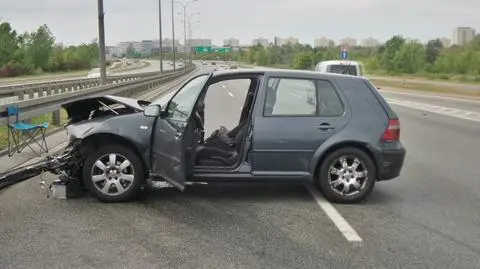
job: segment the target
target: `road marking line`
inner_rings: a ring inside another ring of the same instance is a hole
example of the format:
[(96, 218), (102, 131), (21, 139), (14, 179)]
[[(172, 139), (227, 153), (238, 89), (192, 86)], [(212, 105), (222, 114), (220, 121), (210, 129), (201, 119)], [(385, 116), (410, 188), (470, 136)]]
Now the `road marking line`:
[(451, 101), (455, 101), (471, 103), (479, 104), (480, 103), (480, 99), (471, 99), (454, 97), (446, 96), (437, 96), (429, 94), (412, 93), (408, 92), (402, 92), (394, 90), (388, 90), (383, 89), (379, 90), (380, 93), (385, 92), (383, 93), (388, 93), (400, 95), (414, 96), (427, 98), (443, 100)]
[(290, 95), (291, 95), (298, 98), (302, 98), (303, 97), (299, 95), (294, 93), (290, 93)]
[(332, 221), (347, 240), (351, 242), (362, 242), (362, 239), (357, 233), (354, 229), (343, 217), (333, 206), (333, 205), (326, 200), (319, 192), (315, 187), (310, 184), (306, 184), (307, 189), (314, 198), (319, 206), (322, 208), (325, 213)]
[(438, 114), (472, 121), (479, 122), (480, 112), (469, 111), (433, 105), (417, 102), (407, 101), (388, 98), (385, 98), (387, 102), (393, 104), (410, 108), (429, 112)]

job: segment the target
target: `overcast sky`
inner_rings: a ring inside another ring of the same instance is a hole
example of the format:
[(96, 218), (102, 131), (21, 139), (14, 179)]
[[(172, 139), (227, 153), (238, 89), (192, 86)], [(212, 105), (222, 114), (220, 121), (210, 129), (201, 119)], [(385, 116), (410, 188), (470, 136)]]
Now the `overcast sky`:
[[(333, 39), (337, 42), (340, 38), (349, 37), (360, 39), (373, 37), (383, 41), (395, 34), (400, 34), (406, 37), (417, 38), (423, 41), (438, 37), (452, 38), (452, 30), (458, 26), (470, 26), (480, 31), (480, 0), (301, 0), (199, 0), (187, 6), (187, 14), (200, 12), (200, 16), (195, 16), (191, 21), (200, 20), (192, 27), (193, 37), (211, 38), (215, 43), (220, 45), (223, 39), (231, 37), (239, 38), (242, 44), (250, 44), (253, 38), (264, 37), (273, 40), (274, 36), (286, 37), (291, 36), (299, 38), (301, 43), (313, 43), (313, 38), (325, 36)], [(54, 34), (58, 42), (66, 44), (77, 44), (90, 41), (97, 36), (97, 0), (0, 0), (0, 20), (9, 21), (19, 32), (35, 30), (40, 24), (47, 24)], [(158, 0), (104, 0), (107, 45), (114, 45), (121, 41), (152, 39), (158, 39)], [(163, 37), (172, 37), (171, 11), (171, 0), (162, 0)], [(175, 34), (183, 39), (182, 15), (175, 15)], [(175, 4), (175, 14), (184, 11), (180, 5)]]

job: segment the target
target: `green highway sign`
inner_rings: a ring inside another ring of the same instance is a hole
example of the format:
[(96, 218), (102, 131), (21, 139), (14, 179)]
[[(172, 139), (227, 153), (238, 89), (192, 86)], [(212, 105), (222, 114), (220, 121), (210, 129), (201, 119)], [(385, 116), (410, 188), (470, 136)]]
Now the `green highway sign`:
[(226, 53), (231, 51), (231, 48), (229, 47), (221, 47), (219, 48), (214, 48), (213, 51), (215, 52), (222, 53)]
[(195, 46), (195, 51), (198, 53), (207, 53), (212, 52), (212, 47), (208, 46), (208, 47), (201, 46), (197, 46), (196, 48)]
[(198, 46), (196, 47), (195, 48), (195, 52), (200, 53), (226, 53), (231, 52), (232, 48), (230, 47), (217, 47), (213, 48), (209, 46)]

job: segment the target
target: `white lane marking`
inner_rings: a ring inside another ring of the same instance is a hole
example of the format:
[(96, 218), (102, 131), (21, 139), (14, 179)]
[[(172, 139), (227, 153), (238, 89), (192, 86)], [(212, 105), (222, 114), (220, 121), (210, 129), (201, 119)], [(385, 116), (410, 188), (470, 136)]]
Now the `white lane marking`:
[(431, 105), (423, 103), (409, 101), (387, 98), (385, 98), (389, 103), (410, 108), (420, 110), (426, 111), (447, 116), (478, 122), (480, 122), (480, 112), (469, 111), (465, 110), (451, 108), (439, 106)]
[(298, 98), (302, 98), (303, 97), (299, 95), (294, 93), (290, 93), (290, 95), (291, 95)]
[(451, 101), (456, 101), (470, 103), (480, 104), (480, 99), (470, 99), (453, 97), (445, 96), (438, 96), (426, 94), (413, 93), (407, 92), (403, 92), (392, 90), (382, 90), (384, 89), (378, 91), (381, 93), (384, 92), (384, 93), (388, 93), (401, 95), (412, 96), (428, 98), (435, 99)]
[(222, 87), (227, 93), (230, 97), (234, 97), (234, 96), (231, 92), (226, 89), (227, 88), (226, 85), (222, 84), (224, 83), (222, 81), (221, 84)]
[(362, 242), (362, 239), (357, 233), (354, 229), (343, 217), (333, 206), (333, 205), (326, 200), (319, 192), (315, 187), (310, 184), (306, 184), (307, 191), (308, 190), (325, 213), (332, 221), (338, 229), (348, 241), (353, 242)]

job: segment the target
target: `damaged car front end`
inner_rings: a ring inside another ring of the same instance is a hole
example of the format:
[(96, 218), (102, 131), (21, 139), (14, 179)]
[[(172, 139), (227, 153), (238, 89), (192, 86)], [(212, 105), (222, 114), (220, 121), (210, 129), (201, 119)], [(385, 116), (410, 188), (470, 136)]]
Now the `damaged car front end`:
[[(49, 184), (42, 179), (41, 184), (47, 191), (47, 197), (51, 194), (57, 198), (67, 198), (76, 196), (86, 189), (84, 177), (87, 172), (84, 165), (90, 156), (103, 146), (111, 144), (121, 145), (125, 148), (132, 144), (131, 148), (142, 149), (143, 152), (136, 152), (144, 162), (149, 159), (149, 152), (148, 147), (150, 140), (151, 125), (154, 119), (143, 116), (143, 107), (151, 102), (122, 97), (106, 95), (101, 97), (88, 98), (61, 105), (68, 115), (68, 121), (65, 127), (67, 135), (67, 146), (60, 152), (46, 156), (43, 160), (23, 167), (16, 168), (0, 176), (0, 188), (40, 175), (45, 171), (58, 176), (54, 181)], [(112, 181), (112, 187), (123, 188), (119, 181)], [(104, 185), (109, 184), (109, 177)]]

